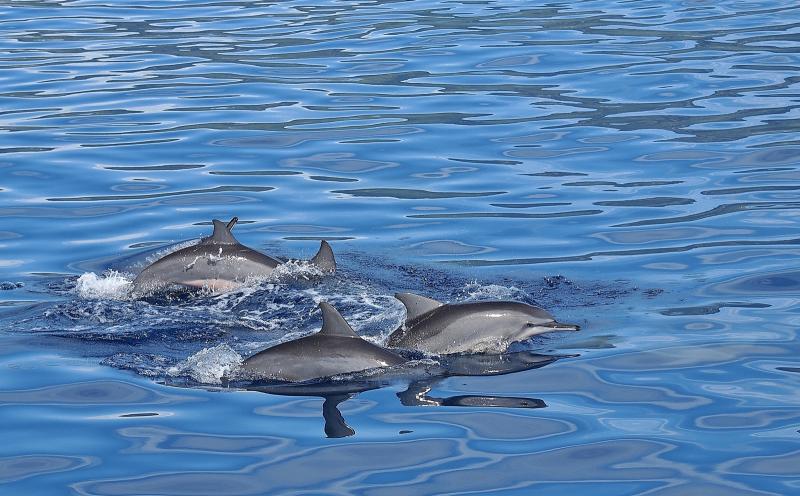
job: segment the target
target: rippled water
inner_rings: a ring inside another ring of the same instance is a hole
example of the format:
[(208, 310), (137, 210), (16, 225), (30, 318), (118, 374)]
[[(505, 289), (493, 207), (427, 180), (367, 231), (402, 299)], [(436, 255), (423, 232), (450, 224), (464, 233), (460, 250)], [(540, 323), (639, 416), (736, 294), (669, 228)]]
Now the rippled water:
[[(548, 3), (475, 1), (205, 2), (0, 1), (0, 409), (4, 438), (0, 451), (0, 482), (9, 494), (151, 495), (352, 494), (566, 494), (785, 495), (800, 492), (798, 328), (800, 172), (800, 8), (790, 1), (705, 2), (595, 1)], [(271, 394), (220, 387), (219, 376), (237, 357), (319, 327), (314, 300), (330, 299), (367, 338), (380, 342), (402, 319), (402, 309), (390, 295), (400, 289), (451, 300), (514, 298), (542, 304), (563, 320), (582, 324), (582, 332), (519, 344), (502, 374), (490, 376), (436, 375), (442, 364), (428, 358), (426, 376), (367, 385), (332, 396)], [(237, 215), (240, 241), (279, 257), (308, 258), (322, 237), (331, 241), (342, 268), (334, 279), (312, 288), (265, 284), (218, 297), (191, 298), (174, 302), (129, 301), (121, 289), (144, 262), (178, 242), (208, 234), (211, 219)]]

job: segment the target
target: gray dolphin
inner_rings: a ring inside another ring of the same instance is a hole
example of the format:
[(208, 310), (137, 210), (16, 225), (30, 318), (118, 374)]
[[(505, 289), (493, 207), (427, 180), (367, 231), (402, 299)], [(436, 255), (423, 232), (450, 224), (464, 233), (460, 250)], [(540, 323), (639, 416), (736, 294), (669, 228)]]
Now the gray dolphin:
[(320, 302), (319, 307), (322, 312), (323, 322), (322, 328), (318, 333), (274, 346), (245, 359), (240, 370), (244, 378), (259, 380), (269, 379), (292, 382), (298, 382), (403, 363), (405, 359), (394, 353), (360, 338), (334, 307), (325, 302)]
[(512, 342), (521, 341), (538, 334), (555, 331), (577, 331), (579, 326), (558, 323), (551, 314), (540, 308), (514, 301), (492, 301), (452, 304), (446, 304), (430, 298), (409, 293), (398, 293), (394, 296), (403, 303), (407, 310), (406, 322), (390, 335), (387, 342), (389, 346), (422, 351), (433, 354), (474, 353), (490, 350), (504, 349)]
[[(216, 292), (227, 291), (239, 286), (249, 278), (267, 278), (282, 262), (252, 249), (239, 243), (230, 231), (239, 219), (235, 217), (226, 224), (219, 220), (213, 219), (213, 234), (202, 239), (199, 243), (168, 254), (145, 268), (133, 281), (133, 293), (138, 295), (146, 294), (175, 285), (193, 288), (207, 288)], [(324, 272), (331, 273), (335, 271), (336, 265), (333, 253), (327, 242), (322, 240), (318, 253), (309, 261)]]

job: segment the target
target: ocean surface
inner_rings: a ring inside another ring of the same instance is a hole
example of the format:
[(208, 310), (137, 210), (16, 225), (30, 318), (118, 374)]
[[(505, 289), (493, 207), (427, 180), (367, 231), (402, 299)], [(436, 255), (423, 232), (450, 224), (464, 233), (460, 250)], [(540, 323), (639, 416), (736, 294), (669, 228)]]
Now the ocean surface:
[[(436, 1), (0, 0), (0, 476), (0, 493), (11, 495), (390, 495), (455, 494), (505, 495), (800, 495), (800, 34), (800, 8), (796, 1)], [(331, 301), (363, 336), (380, 344), (404, 319), (395, 291), (410, 291), (449, 301), (512, 299), (538, 304), (582, 331), (534, 337), (499, 357), (415, 357), (411, 365), (390, 374), (338, 378), (327, 389), (246, 390), (223, 380), (243, 358), (270, 345), (319, 330), (318, 301)], [(307, 260), (327, 238), (340, 262), (336, 276), (313, 285), (263, 281), (226, 294), (132, 301), (127, 295), (131, 279), (148, 261), (210, 233), (210, 220), (235, 217), (238, 240), (273, 256)]]

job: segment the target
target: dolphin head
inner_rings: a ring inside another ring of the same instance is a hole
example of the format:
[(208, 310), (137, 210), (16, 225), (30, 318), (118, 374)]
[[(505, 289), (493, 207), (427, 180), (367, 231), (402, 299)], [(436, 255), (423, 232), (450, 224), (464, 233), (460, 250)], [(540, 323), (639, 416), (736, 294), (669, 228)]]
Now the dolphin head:
[(473, 304), (485, 307), (480, 310), (489, 321), (496, 324), (494, 331), (497, 335), (501, 335), (510, 342), (525, 340), (533, 336), (554, 331), (578, 331), (580, 326), (569, 324), (558, 323), (551, 314), (542, 308), (519, 302), (511, 301), (497, 301)]

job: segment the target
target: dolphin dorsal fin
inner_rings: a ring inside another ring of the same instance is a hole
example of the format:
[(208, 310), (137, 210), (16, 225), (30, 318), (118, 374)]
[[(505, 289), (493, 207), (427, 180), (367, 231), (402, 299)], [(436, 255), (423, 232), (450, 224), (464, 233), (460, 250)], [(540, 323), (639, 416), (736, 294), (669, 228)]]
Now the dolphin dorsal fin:
[(325, 240), (321, 240), (320, 247), (317, 254), (309, 261), (324, 272), (333, 273), (336, 269), (336, 264), (333, 252), (329, 244)]
[(335, 308), (325, 301), (319, 303), (319, 307), (323, 315), (323, 323), (322, 328), (319, 333), (330, 336), (347, 337), (359, 337), (352, 328), (339, 313)]
[(226, 223), (216, 219), (212, 220), (214, 229), (212, 235), (203, 239), (203, 243), (228, 244), (234, 244), (239, 243), (231, 233), (230, 229), (235, 225), (239, 218), (235, 217)]
[(406, 317), (406, 321), (412, 321), (433, 310), (442, 306), (443, 303), (433, 299), (411, 293), (396, 293), (394, 297), (401, 301), (406, 308), (407, 315)]

